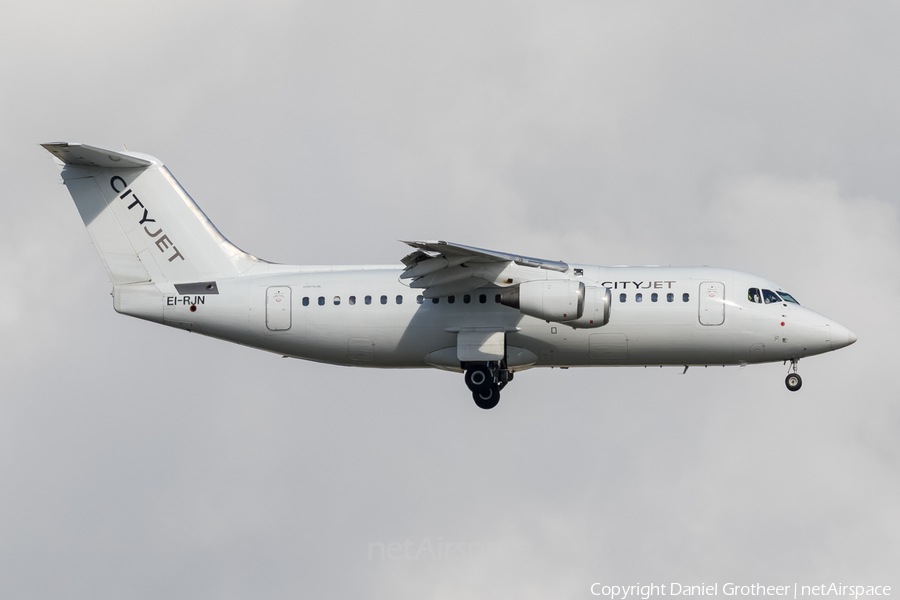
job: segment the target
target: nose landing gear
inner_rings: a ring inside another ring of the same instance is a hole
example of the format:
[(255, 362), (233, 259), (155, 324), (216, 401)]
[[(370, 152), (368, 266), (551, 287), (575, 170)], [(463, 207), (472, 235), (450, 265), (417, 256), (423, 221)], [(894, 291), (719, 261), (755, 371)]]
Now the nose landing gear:
[(465, 383), (472, 393), (474, 401), (479, 408), (486, 410), (496, 407), (500, 399), (500, 392), (513, 377), (513, 373), (509, 372), (505, 360), (500, 362), (476, 363), (464, 364), (465, 372)]
[(799, 390), (802, 385), (802, 379), (797, 372), (799, 359), (793, 359), (791, 362), (791, 367), (792, 371), (786, 376), (785, 383), (788, 390), (794, 392)]

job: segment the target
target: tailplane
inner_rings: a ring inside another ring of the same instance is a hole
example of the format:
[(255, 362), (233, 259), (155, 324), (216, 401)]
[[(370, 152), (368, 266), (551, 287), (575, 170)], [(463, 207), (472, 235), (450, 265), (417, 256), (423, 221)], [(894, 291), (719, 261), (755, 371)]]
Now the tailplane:
[(162, 163), (154, 157), (135, 153), (120, 153), (76, 143), (50, 143), (41, 145), (63, 162), (62, 176), (114, 286), (144, 282), (195, 282), (239, 275), (262, 261), (244, 252), (225, 239)]

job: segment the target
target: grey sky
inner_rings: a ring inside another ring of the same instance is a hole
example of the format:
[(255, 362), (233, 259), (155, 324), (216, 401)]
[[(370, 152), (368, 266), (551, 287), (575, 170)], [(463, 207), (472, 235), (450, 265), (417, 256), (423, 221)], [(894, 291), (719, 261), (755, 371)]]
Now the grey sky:
[[(0, 26), (0, 188), (5, 212), (0, 279), (0, 596), (23, 598), (499, 598), (587, 598), (592, 582), (867, 583), (900, 586), (900, 417), (895, 359), (900, 289), (900, 77), (900, 8), (894, 3), (446, 3), (147, 3), (37, 2), (5, 5)], [(49, 155), (37, 143), (70, 140), (159, 156), (228, 239), (256, 256), (284, 263), (392, 263), (406, 253), (398, 239), (441, 239), (547, 258), (601, 264), (708, 264), (747, 270), (778, 282), (801, 301), (852, 329), (860, 340), (847, 350), (802, 361), (803, 391), (786, 393), (782, 365), (730, 369), (607, 369), (527, 371), (518, 376), (495, 411), (478, 411), (459, 377), (444, 372), (356, 370), (294, 361), (115, 315), (104, 271)], [(398, 561), (370, 554), (370, 547), (406, 541), (419, 545), (465, 544), (466, 555)]]

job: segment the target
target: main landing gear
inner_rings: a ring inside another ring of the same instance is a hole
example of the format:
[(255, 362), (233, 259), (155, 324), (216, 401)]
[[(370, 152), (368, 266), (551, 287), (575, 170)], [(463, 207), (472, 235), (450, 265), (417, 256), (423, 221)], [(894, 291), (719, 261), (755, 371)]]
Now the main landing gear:
[(494, 408), (499, 403), (500, 392), (513, 377), (513, 373), (509, 372), (505, 360), (498, 362), (476, 363), (467, 363), (462, 365), (465, 370), (465, 383), (472, 393), (474, 401), (478, 407), (486, 410)]
[(788, 390), (794, 392), (799, 390), (802, 385), (802, 379), (797, 372), (799, 359), (793, 359), (791, 362), (791, 370), (785, 379), (785, 383)]

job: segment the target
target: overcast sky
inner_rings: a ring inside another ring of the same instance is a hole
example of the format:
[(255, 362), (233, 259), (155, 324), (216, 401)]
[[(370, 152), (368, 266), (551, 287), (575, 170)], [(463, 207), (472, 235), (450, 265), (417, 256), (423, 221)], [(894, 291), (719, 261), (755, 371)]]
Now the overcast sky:
[[(35, 2), (5, 3), (0, 21), (0, 254), (0, 596), (7, 598), (588, 598), (591, 583), (851, 583), (900, 586), (900, 410), (896, 360), (900, 287), (900, 9), (896, 3), (371, 2)], [(489, 413), (476, 408), (460, 376), (442, 372), (351, 369), (290, 360), (115, 314), (109, 282), (52, 159), (39, 142), (72, 141), (148, 153), (161, 158), (228, 239), (259, 257), (288, 264), (397, 263), (407, 250), (397, 239), (440, 239), (552, 259), (599, 264), (715, 265), (745, 270), (776, 281), (805, 304), (855, 331), (860, 340), (850, 349), (801, 361), (802, 391), (788, 393), (781, 364), (737, 368), (532, 370), (520, 374)], [(392, 542), (410, 548), (411, 559), (379, 553)]]

